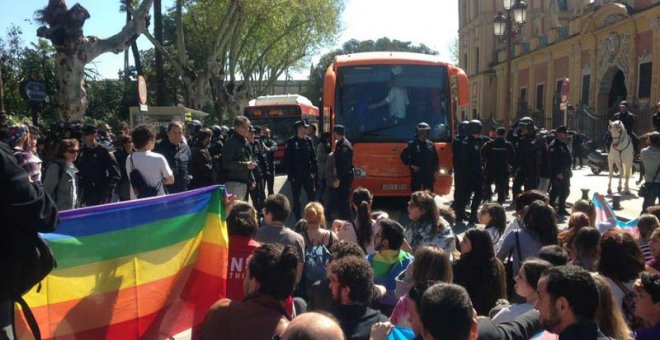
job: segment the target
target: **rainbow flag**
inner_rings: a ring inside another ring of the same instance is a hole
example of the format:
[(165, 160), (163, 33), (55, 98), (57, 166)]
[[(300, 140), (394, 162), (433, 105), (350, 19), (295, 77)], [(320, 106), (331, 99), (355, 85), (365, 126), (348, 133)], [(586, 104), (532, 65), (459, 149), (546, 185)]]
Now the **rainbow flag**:
[(619, 220), (615, 214), (613, 209), (602, 194), (594, 193), (592, 200), (596, 211), (596, 223), (608, 223), (616, 227), (620, 228), (629, 233), (634, 237), (637, 238), (639, 237), (637, 226), (638, 218), (633, 219), (628, 221)]
[[(201, 326), (208, 308), (225, 294), (226, 277), (228, 261), (228, 239), (223, 201), (224, 188), (215, 186), (178, 194), (62, 212), (56, 233), (43, 235), (53, 251), (59, 266), (43, 281), (40, 292), (35, 286), (25, 297), (37, 320), (44, 339), (162, 339)], [(30, 337), (24, 320), (17, 319), (17, 331), (21, 339)], [(23, 313), (17, 310), (17, 317)]]

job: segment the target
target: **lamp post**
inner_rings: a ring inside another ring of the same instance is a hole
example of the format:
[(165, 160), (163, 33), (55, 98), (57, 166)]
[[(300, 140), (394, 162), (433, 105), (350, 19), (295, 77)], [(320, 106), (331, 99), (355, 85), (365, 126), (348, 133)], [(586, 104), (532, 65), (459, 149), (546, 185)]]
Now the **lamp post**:
[(519, 36), (522, 26), (526, 21), (526, 16), (527, 4), (521, 0), (502, 0), (503, 6), (506, 16), (501, 12), (496, 16), (493, 22), (494, 26), (494, 34), (501, 40), (505, 42), (506, 46), (506, 62), (507, 60), (506, 71), (505, 107), (504, 120), (507, 131), (510, 125), (511, 109), (512, 96), (511, 91), (511, 49), (514, 42)]

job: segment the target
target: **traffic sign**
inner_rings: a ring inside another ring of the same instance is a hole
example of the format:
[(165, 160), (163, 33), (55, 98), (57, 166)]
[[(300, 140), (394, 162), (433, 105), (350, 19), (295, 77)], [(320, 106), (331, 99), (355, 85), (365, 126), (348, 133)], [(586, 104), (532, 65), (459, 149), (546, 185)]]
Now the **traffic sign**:
[(563, 80), (561, 88), (561, 94), (560, 92), (562, 102), (567, 102), (570, 91), (570, 80), (567, 78)]
[(46, 89), (44, 84), (40, 82), (36, 81), (27, 81), (24, 86), (24, 91), (25, 95), (29, 101), (38, 102), (43, 102), (47, 97)]
[(139, 75), (138, 78), (138, 92), (140, 104), (145, 105), (147, 104), (147, 86), (145, 78), (141, 75)]

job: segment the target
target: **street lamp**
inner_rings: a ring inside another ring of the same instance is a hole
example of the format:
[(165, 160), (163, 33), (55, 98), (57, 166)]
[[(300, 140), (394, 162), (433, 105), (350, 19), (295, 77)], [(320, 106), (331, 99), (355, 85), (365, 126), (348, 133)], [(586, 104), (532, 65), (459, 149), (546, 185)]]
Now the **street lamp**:
[(504, 116), (505, 126), (508, 130), (510, 124), (511, 106), (511, 51), (513, 43), (519, 36), (523, 25), (526, 21), (526, 16), (527, 4), (521, 0), (502, 0), (503, 6), (506, 16), (501, 12), (496, 16), (493, 22), (495, 35), (506, 44), (506, 58), (507, 62), (506, 79), (505, 113)]

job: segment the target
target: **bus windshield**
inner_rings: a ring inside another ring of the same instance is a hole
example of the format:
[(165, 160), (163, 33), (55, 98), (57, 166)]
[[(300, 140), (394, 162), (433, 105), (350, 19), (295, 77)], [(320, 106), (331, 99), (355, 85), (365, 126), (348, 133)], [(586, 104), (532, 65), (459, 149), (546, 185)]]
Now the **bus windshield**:
[(439, 65), (371, 65), (369, 66), (347, 66), (339, 69), (336, 96), (335, 120), (346, 127), (346, 137), (353, 142), (402, 142), (413, 138), (417, 123), (426, 122), (431, 126), (430, 138), (435, 142), (447, 141), (451, 140), (451, 133), (449, 115), (451, 110), (448, 83), (447, 67)]
[(273, 139), (280, 144), (284, 142), (293, 135), (293, 129), (292, 127), (295, 122), (301, 119), (301, 111), (299, 107), (295, 106), (273, 106), (269, 107), (263, 106), (261, 107), (247, 107), (244, 111), (245, 116), (249, 118), (253, 126), (260, 126), (264, 128), (269, 128), (272, 132)]

